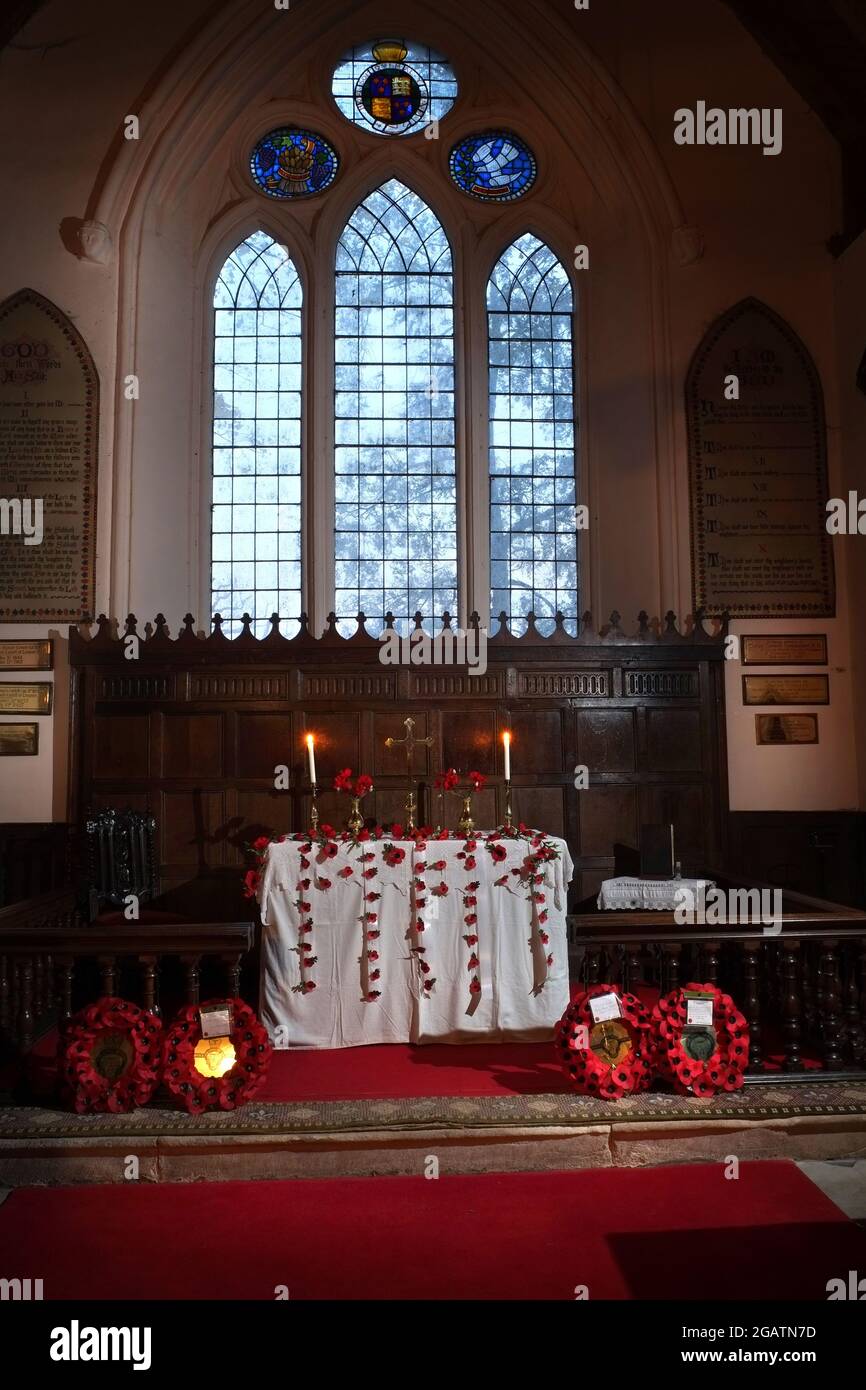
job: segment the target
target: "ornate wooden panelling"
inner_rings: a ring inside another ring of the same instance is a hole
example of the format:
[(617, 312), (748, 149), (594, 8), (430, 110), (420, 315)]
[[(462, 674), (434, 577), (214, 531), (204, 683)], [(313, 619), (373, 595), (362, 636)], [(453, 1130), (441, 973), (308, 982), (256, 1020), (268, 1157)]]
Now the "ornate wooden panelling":
[(246, 673), (238, 675), (203, 675), (193, 672), (189, 678), (189, 698), (194, 701), (201, 700), (284, 700), (288, 697), (288, 681), (286, 675), (257, 675)]
[[(137, 669), (130, 671), (121, 640), (138, 629), (131, 618), (120, 635), (102, 618), (95, 634), (74, 628), (69, 635), (73, 688), (73, 764), (69, 819), (102, 805), (151, 809), (159, 818), (161, 870), (164, 887), (240, 861), (243, 847), (259, 834), (282, 833), (308, 824), (310, 802), (304, 733), (315, 732), (321, 821), (341, 825), (348, 812), (347, 800), (331, 791), (332, 778), (343, 766), (372, 773), (376, 785), (363, 810), (381, 821), (404, 819), (405, 757), (401, 748), (385, 749), (385, 739), (404, 737), (403, 719), (412, 714), (416, 737), (434, 740), (413, 755), (421, 815), (428, 823), (454, 825), (461, 811), (458, 796), (439, 796), (432, 783), (440, 768), (478, 769), (490, 783), (473, 801), (478, 828), (501, 822), (505, 807), (501, 734), (507, 727), (513, 734), (513, 808), (515, 817), (567, 838), (576, 866), (574, 901), (596, 891), (599, 880), (613, 869), (615, 843), (636, 844), (641, 823), (673, 820), (684, 870), (722, 862), (727, 821), (723, 702), (724, 625), (711, 637), (699, 625), (681, 636), (671, 615), (653, 628), (643, 613), (635, 636), (625, 636), (617, 614), (598, 632), (586, 615), (578, 639), (567, 636), (562, 623), (546, 638), (532, 624), (518, 637), (502, 625), (487, 641), (487, 672), (475, 678), (468, 667), (382, 667), (379, 642), (363, 628), (345, 640), (332, 620), (322, 638), (311, 637), (305, 619), (296, 638), (283, 639), (277, 625), (264, 640), (256, 640), (247, 626), (230, 642), (216, 622), (211, 637), (197, 637), (191, 616), (173, 640), (161, 616), (141, 643)], [(288, 789), (274, 790), (275, 768), (288, 768)], [(588, 768), (589, 787), (575, 788), (577, 766)]]
[(175, 681), (174, 676), (128, 674), (104, 676), (100, 683), (100, 698), (113, 700), (120, 699), (174, 699)]
[(690, 671), (646, 670), (648, 671), (625, 671), (625, 695), (643, 698), (694, 698), (698, 692), (698, 674), (696, 670)]
[(519, 674), (518, 689), (520, 695), (530, 697), (562, 697), (601, 698), (609, 695), (609, 673), (605, 671), (564, 673), (548, 672), (527, 672)]
[(304, 675), (303, 680), (303, 690), (304, 698), (313, 699), (396, 699), (396, 676), (393, 670), (384, 674), (366, 675), (345, 675), (339, 674), (317, 675)]
[(495, 673), (478, 676), (456, 673), (429, 673), (419, 674), (413, 671), (410, 678), (410, 693), (420, 698), (433, 698), (445, 696), (456, 697), (497, 696), (505, 693), (503, 676)]

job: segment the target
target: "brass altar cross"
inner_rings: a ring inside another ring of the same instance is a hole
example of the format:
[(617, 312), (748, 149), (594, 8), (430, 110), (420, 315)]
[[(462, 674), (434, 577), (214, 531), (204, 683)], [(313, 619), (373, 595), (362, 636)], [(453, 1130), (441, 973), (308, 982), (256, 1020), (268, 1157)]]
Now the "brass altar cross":
[(415, 720), (408, 716), (403, 722), (406, 729), (406, 737), (399, 740), (389, 737), (385, 741), (385, 747), (389, 749), (396, 747), (404, 746), (406, 750), (407, 776), (409, 780), (409, 791), (405, 805), (406, 813), (405, 830), (412, 832), (415, 828), (414, 820), (416, 809), (416, 802), (414, 786), (413, 763), (414, 752), (416, 747), (429, 747), (433, 745), (434, 740), (432, 735), (422, 739), (414, 736)]

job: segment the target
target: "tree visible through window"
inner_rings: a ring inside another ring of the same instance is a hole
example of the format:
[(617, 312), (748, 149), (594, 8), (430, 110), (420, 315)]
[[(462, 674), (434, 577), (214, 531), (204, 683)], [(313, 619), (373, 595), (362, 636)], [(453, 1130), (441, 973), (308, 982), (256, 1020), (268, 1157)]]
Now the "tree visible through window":
[(223, 630), (234, 636), (240, 629), (239, 617), (246, 611), (253, 617), (255, 634), (265, 636), (272, 612), (287, 620), (280, 629), (291, 637), (301, 610), (301, 429), (302, 291), (297, 272), (285, 248), (259, 230), (246, 239), (227, 257), (214, 290), (214, 385), (212, 528), (212, 611), (228, 619)]
[(448, 240), (436, 216), (418, 195), (395, 179), (370, 194), (353, 212), (339, 240), (336, 261), (336, 495), (335, 504), (336, 611), (345, 632), (353, 626), (345, 621), (363, 610), (371, 631), (380, 631), (390, 610), (404, 632), (416, 610), (428, 618), (457, 610), (457, 559), (452, 258)]
[(568, 275), (551, 250), (534, 235), (525, 234), (504, 251), (489, 280), (487, 295), (489, 343), (491, 612), (495, 616), (504, 611), (513, 622), (535, 612), (541, 632), (551, 631), (557, 609), (565, 615), (568, 630), (576, 633), (578, 613), (576, 528), (575, 437), (573, 378), (573, 295)]

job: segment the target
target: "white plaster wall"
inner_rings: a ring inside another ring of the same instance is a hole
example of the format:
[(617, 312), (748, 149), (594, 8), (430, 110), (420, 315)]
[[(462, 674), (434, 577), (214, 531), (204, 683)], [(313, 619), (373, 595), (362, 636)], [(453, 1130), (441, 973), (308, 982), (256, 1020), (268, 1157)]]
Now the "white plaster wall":
[[(206, 311), (210, 277), (220, 255), (258, 222), (285, 236), (306, 277), (306, 307), (317, 345), (307, 358), (306, 407), (317, 428), (315, 449), (307, 438), (307, 574), (317, 577), (308, 601), (319, 623), (330, 606), (326, 588), (330, 495), (327, 438), (330, 356), (327, 280), (338, 229), (355, 201), (393, 172), (434, 200), (462, 268), (462, 330), (468, 345), (463, 386), (473, 404), (465, 442), (463, 485), (475, 498), (482, 528), (485, 455), (483, 280), (501, 247), (526, 226), (549, 239), (564, 260), (578, 241), (590, 245), (591, 271), (576, 282), (580, 308), (581, 484), (593, 521), (583, 556), (584, 602), (601, 619), (616, 606), (630, 626), (639, 610), (686, 613), (692, 605), (683, 381), (690, 357), (712, 319), (746, 294), (759, 296), (793, 325), (816, 360), (826, 394), (832, 487), (841, 486), (839, 373), (833, 303), (835, 271), (824, 243), (838, 227), (840, 187), (836, 148), (815, 117), (720, 3), (626, 0), (580, 12), (554, 0), (530, 0), (514, 8), (455, 0), (388, 7), (299, 0), (280, 14), (250, 0), (154, 0), (143, 8), (80, 0), (74, 7), (52, 0), (17, 37), (27, 45), (69, 39), (62, 47), (0, 53), (0, 121), (17, 135), (0, 148), (0, 189), (13, 194), (13, 213), (0, 230), (0, 298), (29, 283), (72, 316), (94, 354), (102, 390), (96, 609), (121, 617), (131, 608), (142, 622), (163, 611), (175, 632), (184, 612), (206, 615)], [(837, 552), (838, 618), (804, 625), (830, 634), (832, 705), (820, 711), (821, 743), (816, 749), (755, 748), (753, 714), (740, 704), (739, 668), (727, 671), (731, 806), (735, 809), (819, 809), (857, 805), (845, 556)], [(343, 48), (389, 26), (444, 48), (457, 64), (464, 97), (440, 143), (359, 138), (327, 102), (327, 72)], [(344, 170), (328, 196), (285, 210), (249, 192), (243, 173), (244, 154), (258, 133), (291, 117), (314, 124), (339, 144)], [(452, 138), (493, 120), (512, 124), (534, 143), (543, 170), (534, 200), (499, 212), (472, 204), (450, 187), (443, 169)], [(777, 159), (753, 149), (676, 147), (672, 113), (701, 99), (720, 105), (782, 106), (786, 143)], [(64, 700), (59, 689), (54, 733), (35, 759), (0, 763), (0, 821), (61, 818), (65, 781)], [(67, 219), (103, 214), (116, 241), (112, 265), (97, 268), (70, 255)], [(670, 232), (680, 221), (701, 228), (704, 258), (683, 268), (672, 254)], [(122, 142), (119, 131), (128, 112), (142, 113), (142, 141)], [(484, 590), (469, 563), (465, 602), (483, 608)], [(141, 378), (140, 401), (124, 402), (120, 382), (131, 371)], [(798, 631), (803, 623), (740, 624), (735, 630)]]

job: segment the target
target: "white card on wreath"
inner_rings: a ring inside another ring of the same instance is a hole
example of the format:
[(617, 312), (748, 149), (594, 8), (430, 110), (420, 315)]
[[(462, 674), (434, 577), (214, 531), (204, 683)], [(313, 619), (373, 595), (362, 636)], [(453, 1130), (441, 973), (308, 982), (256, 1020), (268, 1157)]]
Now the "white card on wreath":
[(709, 998), (687, 999), (687, 1026), (713, 1026), (713, 999)]
[(613, 993), (609, 993), (592, 998), (589, 1002), (590, 1009), (594, 1022), (598, 1023), (622, 1017), (621, 1006), (619, 996)]

